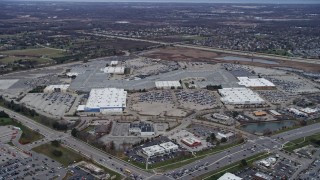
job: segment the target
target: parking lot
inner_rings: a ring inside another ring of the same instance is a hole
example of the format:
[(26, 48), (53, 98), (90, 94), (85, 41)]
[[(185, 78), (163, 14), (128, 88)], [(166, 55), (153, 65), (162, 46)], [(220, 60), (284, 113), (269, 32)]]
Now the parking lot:
[(69, 111), (70, 107), (72, 106), (76, 99), (76, 96), (71, 94), (63, 93), (51, 93), (47, 94), (41, 93), (28, 93), (21, 101), (21, 102), (26, 104), (31, 107), (42, 112), (50, 114), (50, 115), (59, 117), (64, 116), (65, 113)]
[(299, 179), (312, 179), (310, 180), (320, 179), (320, 159), (318, 159), (314, 161), (308, 168), (308, 169), (299, 174)]
[(47, 158), (47, 157), (34, 153), (31, 156), (22, 152), (7, 144), (0, 144), (0, 155), (1, 159), (0, 166), (0, 179), (37, 179), (41, 180), (46, 179), (51, 179), (55, 177), (60, 177), (61, 175), (63, 178), (66, 173), (65, 169), (61, 167), (61, 164)]
[(115, 122), (113, 123), (112, 132), (112, 136), (128, 136), (129, 134), (129, 129), (130, 123), (119, 123)]
[(177, 96), (178, 101), (182, 107), (189, 109), (194, 109), (198, 110), (209, 109), (217, 107), (217, 99), (214, 94), (215, 93), (205, 90), (194, 90), (196, 91), (188, 90), (180, 90), (175, 92), (176, 98)]
[(264, 99), (273, 104), (283, 104), (283, 103), (285, 104), (290, 102), (290, 100), (293, 100), (293, 97), (281, 91), (277, 90), (270, 90), (268, 91), (257, 91)]

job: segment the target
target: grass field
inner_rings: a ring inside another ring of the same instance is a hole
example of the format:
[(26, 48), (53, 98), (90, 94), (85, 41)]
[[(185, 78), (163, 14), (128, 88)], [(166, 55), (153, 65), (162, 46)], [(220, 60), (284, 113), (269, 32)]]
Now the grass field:
[[(0, 61), (3, 63), (10, 63), (15, 61), (27, 59), (36, 61), (41, 64), (42, 63), (46, 63), (51, 61), (50, 59), (52, 58), (61, 57), (65, 56), (65, 52), (61, 50), (56, 49), (44, 48), (29, 48), (31, 49), (16, 50), (0, 51), (0, 54), (7, 55), (9, 56), (2, 59), (0, 59)], [(24, 57), (19, 57), (22, 56)]]
[(309, 145), (320, 146), (320, 133), (319, 133), (317, 134), (316, 134), (302, 138), (297, 139), (289, 142), (285, 144), (283, 149), (290, 152), (293, 152), (293, 150)]
[(16, 122), (9, 118), (0, 118), (0, 126), (12, 125), (20, 128), (22, 131), (23, 132), (19, 140), (20, 143), (23, 144), (27, 144), (32, 142), (37, 141), (43, 138), (43, 136), (37, 132), (34, 131), (26, 127), (20, 123)]
[(0, 62), (1, 62), (5, 64), (15, 62), (13, 61), (26, 60), (35, 61), (39, 63), (40, 64), (44, 64), (52, 61), (49, 59), (42, 58), (32, 57), (19, 57), (13, 56), (9, 56), (1, 59), (0, 58)]
[[(42, 145), (41, 145), (32, 149), (34, 151), (45, 155), (53, 159), (62, 164), (66, 167), (76, 162), (79, 162), (86, 159), (78, 153), (68, 148), (62, 146), (56, 147), (52, 145), (50, 144), (52, 143), (47, 143)], [(56, 156), (52, 153), (55, 150), (63, 152), (61, 156)]]

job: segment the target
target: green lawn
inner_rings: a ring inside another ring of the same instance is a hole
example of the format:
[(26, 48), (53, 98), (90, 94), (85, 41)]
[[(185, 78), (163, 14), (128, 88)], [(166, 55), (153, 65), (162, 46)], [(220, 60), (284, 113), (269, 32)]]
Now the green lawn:
[(23, 125), (22, 124), (12, 120), (13, 119), (7, 118), (0, 118), (0, 126), (12, 125), (13, 126), (19, 127), (22, 131), (23, 132), (19, 140), (20, 143), (23, 144), (27, 144), (32, 142), (37, 141), (43, 138), (43, 136), (39, 133), (32, 130)]
[(219, 178), (224, 174), (227, 172), (234, 173), (235, 173), (246, 167), (251, 166), (252, 166), (252, 163), (258, 160), (268, 157), (270, 155), (267, 153), (260, 153), (258, 154), (245, 159), (248, 165), (247, 166), (243, 166), (241, 165), (241, 161), (239, 161), (223, 167), (217, 170), (209, 172), (200, 176), (194, 179), (199, 180), (215, 180)]
[(15, 55), (32, 56), (46, 56), (52, 58), (56, 57), (60, 57), (64, 56), (64, 51), (55, 49), (45, 48), (29, 48), (31, 49), (16, 50), (0, 51), (0, 54), (10, 55), (14, 56)]
[[(0, 62), (5, 63), (13, 63), (15, 61), (22, 60), (26, 60), (35, 61), (39, 63), (39, 64), (43, 64), (46, 63), (51, 62), (51, 60), (42, 58), (32, 57), (19, 57), (13, 56), (10, 56), (0, 59)], [(0, 53), (1, 55), (1, 51)]]
[(320, 146), (320, 133), (316, 134), (313, 135), (309, 136), (308, 136), (304, 138), (300, 138), (289, 142), (285, 144), (283, 149), (290, 152), (293, 152), (293, 150), (306, 146), (311, 144), (315, 146)]
[[(32, 149), (34, 151), (45, 155), (53, 159), (62, 164), (66, 167), (73, 163), (83, 161), (81, 160), (86, 160), (80, 153), (76, 152), (75, 151), (65, 147), (64, 148), (61, 144), (58, 148), (50, 144), (52, 143), (47, 143), (42, 145), (41, 145)], [(52, 153), (55, 150), (63, 152), (61, 156), (56, 156)]]

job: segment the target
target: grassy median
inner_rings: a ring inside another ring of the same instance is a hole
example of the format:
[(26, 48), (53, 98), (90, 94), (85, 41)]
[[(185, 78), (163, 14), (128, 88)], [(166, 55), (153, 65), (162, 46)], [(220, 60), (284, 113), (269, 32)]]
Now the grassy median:
[(51, 143), (48, 143), (41, 145), (32, 149), (34, 151), (45, 155), (55, 160), (60, 163), (65, 167), (66, 167), (76, 162), (79, 162), (86, 159), (81, 155), (81, 154), (72, 150), (61, 145), (59, 145), (57, 146)]
[(285, 144), (283, 149), (290, 152), (293, 152), (293, 150), (309, 145), (311, 145), (310, 144), (315, 146), (318, 147), (320, 146), (320, 133), (301, 138), (291, 141)]

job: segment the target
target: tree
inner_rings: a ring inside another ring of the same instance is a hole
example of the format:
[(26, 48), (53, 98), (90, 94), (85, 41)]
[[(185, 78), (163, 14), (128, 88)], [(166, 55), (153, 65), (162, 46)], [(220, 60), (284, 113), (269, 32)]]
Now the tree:
[(210, 134), (211, 141), (214, 141), (216, 138), (215, 134), (213, 133)]
[(227, 138), (223, 137), (222, 139), (221, 137), (221, 143), (227, 142)]
[(71, 134), (73, 137), (77, 137), (78, 131), (76, 128), (73, 128), (71, 132)]
[(207, 142), (210, 142), (211, 140), (210, 136), (209, 138), (208, 136), (206, 139)]
[(243, 166), (247, 166), (248, 165), (246, 160), (244, 159), (241, 160), (241, 165)]
[(51, 145), (57, 147), (61, 146), (60, 145), (60, 141), (56, 140), (52, 140), (54, 141), (51, 141)]

